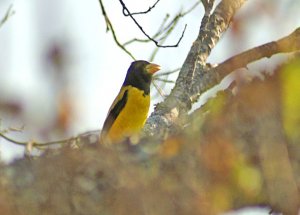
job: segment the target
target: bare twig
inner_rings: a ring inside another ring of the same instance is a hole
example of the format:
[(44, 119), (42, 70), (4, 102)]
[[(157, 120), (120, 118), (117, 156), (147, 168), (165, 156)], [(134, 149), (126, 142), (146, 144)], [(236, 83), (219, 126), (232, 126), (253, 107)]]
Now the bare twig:
[[(194, 10), (199, 4), (199, 2), (196, 2), (191, 8), (184, 12), (180, 12), (171, 20), (169, 24), (164, 27), (159, 31), (158, 32), (157, 36), (162, 36), (158, 39), (156, 40), (160, 41), (162, 45), (170, 35), (175, 28), (178, 23), (179, 20)], [(156, 47), (156, 49), (154, 49), (150, 57), (150, 61), (153, 61), (158, 51), (158, 48), (160, 47)]]
[(13, 139), (8, 137), (2, 133), (0, 133), (0, 136), (6, 140), (10, 142), (15, 144), (20, 145), (26, 146), (27, 142), (25, 142), (14, 140)]
[(128, 15), (134, 22), (146, 37), (153, 42), (154, 42), (157, 47), (163, 48), (178, 47), (178, 46), (182, 39), (184, 35), (187, 25), (185, 25), (184, 29), (181, 36), (177, 42), (176, 44), (172, 45), (163, 45), (159, 44), (159, 42), (148, 35), (143, 28), (137, 21), (133, 16), (122, 0), (119, 0), (119, 1), (121, 4), (123, 8), (123, 12), (124, 14), (124, 10)]
[[(179, 68), (166, 72), (157, 74), (153, 77), (153, 85), (157, 91), (157, 92), (158, 94), (156, 94), (153, 95), (153, 98), (157, 97), (157, 95), (159, 94), (160, 96), (164, 98), (166, 97), (166, 95), (163, 91), (164, 86), (168, 83), (171, 84), (175, 83), (174, 81), (170, 80), (167, 79), (169, 75), (179, 71), (181, 69)], [(162, 82), (162, 84), (160, 85), (157, 84), (156, 81)], [(166, 78), (161, 78), (161, 77), (165, 77)]]
[(182, 18), (194, 10), (199, 4), (199, 2), (196, 2), (192, 7), (191, 5), (191, 9), (190, 7), (187, 11), (178, 13), (172, 20), (162, 31), (165, 31), (174, 25), (174, 22), (177, 22), (179, 18)]
[(166, 79), (164, 79), (156, 77), (157, 78), (152, 79), (155, 81), (160, 81), (166, 83), (175, 83), (175, 81)]
[[(157, 0), (153, 5), (148, 8), (148, 10), (141, 12), (136, 12), (130, 14), (132, 15), (136, 15), (145, 14), (149, 12), (157, 5), (160, 0)], [(124, 10), (124, 9), (123, 7), (123, 12), (124, 16), (129, 16), (128, 11)]]
[[(162, 26), (161, 30), (160, 30), (153, 36), (160, 37), (158, 36), (162, 36), (158, 39), (157, 39), (162, 45), (166, 40), (166, 39), (170, 36), (172, 32), (175, 28), (175, 27), (178, 23), (179, 19), (176, 19), (176, 16), (171, 22), (172, 24), (165, 27)], [(154, 59), (159, 50), (159, 47), (156, 46), (149, 58), (149, 62), (154, 61)], [(152, 37), (154, 38), (156, 37)], [(148, 41), (150, 41), (149, 39)], [(162, 35), (163, 34), (165, 35)]]
[(0, 130), (0, 133), (5, 134), (3, 133), (14, 132), (22, 132), (24, 130), (25, 126), (26, 125), (23, 125), (19, 127), (10, 127), (4, 130)]
[(99, 133), (99, 130), (93, 130), (95, 131), (90, 131), (82, 133), (74, 137), (72, 137), (65, 139), (53, 141), (47, 142), (26, 141), (21, 141), (15, 140), (5, 135), (4, 136), (4, 132), (0, 132), (0, 137), (12, 143), (23, 146), (27, 147), (29, 143), (32, 147), (40, 148), (39, 149), (49, 146), (54, 145), (61, 145), (71, 143), (77, 140), (86, 136), (94, 134)]
[[(157, 31), (152, 37), (152, 38), (156, 39), (162, 32), (167, 21), (170, 16), (171, 15), (167, 14), (166, 15)], [(130, 44), (134, 42), (141, 42), (145, 43), (150, 42), (152, 41), (148, 39), (144, 39), (134, 38), (124, 43), (123, 46), (129, 45)]]
[(177, 68), (175, 69), (167, 72), (161, 73), (160, 73), (154, 76), (154, 78), (157, 77), (163, 76), (167, 76), (174, 73), (179, 71), (181, 68)]
[(6, 21), (13, 15), (15, 14), (15, 11), (12, 10), (12, 5), (10, 5), (6, 13), (2, 19), (1, 18), (0, 25), (0, 29)]
[(106, 29), (107, 31), (111, 30), (114, 40), (119, 47), (124, 51), (134, 60), (135, 60), (135, 58), (132, 54), (132, 53), (127, 50), (119, 41), (116, 35), (115, 31), (111, 22), (105, 10), (105, 8), (103, 4), (102, 0), (99, 0), (100, 5), (102, 13), (105, 19), (106, 25)]
[[(162, 89), (163, 88), (159, 86), (155, 81), (154, 79), (152, 82), (152, 83), (155, 88), (160, 96), (163, 98), (166, 96)], [(153, 96), (154, 97), (158, 96), (157, 95), (157, 94)]]
[[(199, 4), (199, 2), (196, 2), (193, 6), (186, 11), (184, 12), (179, 12), (166, 26), (166, 23), (167, 21), (170, 16), (171, 15), (167, 14), (166, 15), (157, 31), (152, 37), (154, 39), (156, 39), (159, 41), (163, 39), (168, 36), (175, 27), (178, 22), (180, 18), (182, 18), (194, 10)], [(133, 42), (151, 42), (151, 40), (149, 39), (141, 39), (135, 38), (123, 44), (124, 46), (129, 44)], [(162, 35), (163, 33), (165, 34), (160, 38), (158, 40), (157, 38)]]

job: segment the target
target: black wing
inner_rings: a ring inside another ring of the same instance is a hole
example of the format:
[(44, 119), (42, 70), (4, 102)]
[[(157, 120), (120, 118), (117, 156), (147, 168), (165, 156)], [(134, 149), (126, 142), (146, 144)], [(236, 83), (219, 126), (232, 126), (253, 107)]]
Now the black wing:
[(118, 101), (117, 102), (114, 106), (110, 111), (104, 123), (102, 130), (102, 132), (107, 132), (111, 128), (113, 123), (116, 119), (120, 113), (123, 109), (128, 99), (128, 90), (126, 90), (123, 95), (121, 99)]

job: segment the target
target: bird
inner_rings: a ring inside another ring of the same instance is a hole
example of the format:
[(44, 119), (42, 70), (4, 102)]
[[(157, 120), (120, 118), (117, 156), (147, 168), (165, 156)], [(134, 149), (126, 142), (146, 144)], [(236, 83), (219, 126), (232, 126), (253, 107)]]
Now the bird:
[(143, 127), (147, 118), (150, 104), (150, 87), (152, 79), (153, 74), (160, 70), (160, 66), (159, 65), (142, 60), (138, 60), (133, 62), (132, 62), (128, 70), (124, 81), (118, 94), (112, 104), (109, 110), (106, 118), (103, 125), (100, 136), (100, 143), (107, 144), (115, 143), (119, 143), (127, 139), (138, 136), (139, 133)]

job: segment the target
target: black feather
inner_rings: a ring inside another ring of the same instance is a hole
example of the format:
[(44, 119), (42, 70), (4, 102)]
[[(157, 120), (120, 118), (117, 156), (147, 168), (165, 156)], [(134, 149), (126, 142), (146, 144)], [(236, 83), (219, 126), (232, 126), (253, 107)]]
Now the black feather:
[(123, 86), (127, 86), (130, 85), (144, 91), (145, 96), (146, 95), (149, 95), (150, 91), (150, 86), (152, 78), (152, 75), (147, 72), (146, 70), (146, 66), (151, 63), (148, 63), (150, 62), (139, 60), (141, 61), (136, 61), (132, 63), (127, 72), (127, 73)]
[(116, 119), (122, 110), (124, 108), (128, 98), (128, 91), (127, 89), (124, 93), (122, 98), (120, 99), (109, 113), (109, 114), (106, 119), (103, 126), (103, 131), (108, 131), (111, 127), (113, 123)]

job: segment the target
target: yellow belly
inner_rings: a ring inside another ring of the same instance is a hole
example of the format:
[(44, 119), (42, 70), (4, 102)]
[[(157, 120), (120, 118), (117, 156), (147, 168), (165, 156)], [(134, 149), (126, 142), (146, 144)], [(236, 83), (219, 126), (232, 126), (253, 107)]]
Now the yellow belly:
[(128, 89), (128, 99), (123, 109), (115, 120), (107, 134), (108, 141), (113, 143), (123, 141), (126, 137), (130, 137), (138, 134), (144, 125), (145, 121), (146, 121), (149, 109), (150, 101), (150, 95), (144, 95), (144, 92), (136, 88), (131, 86), (127, 86), (126, 89)]

